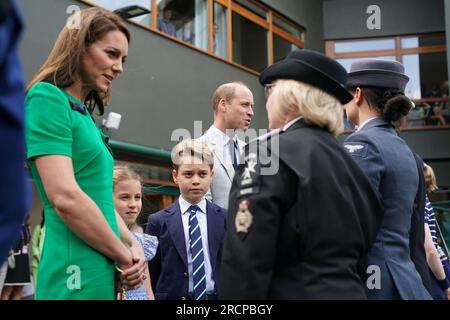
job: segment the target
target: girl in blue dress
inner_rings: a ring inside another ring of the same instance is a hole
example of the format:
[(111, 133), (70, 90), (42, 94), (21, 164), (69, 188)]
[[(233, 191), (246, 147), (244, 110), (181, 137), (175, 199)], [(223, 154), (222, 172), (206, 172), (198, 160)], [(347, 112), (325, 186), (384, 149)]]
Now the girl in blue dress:
[[(133, 170), (125, 166), (115, 166), (113, 177), (113, 191), (114, 205), (116, 210), (125, 222), (134, 236), (142, 246), (146, 260), (149, 261), (154, 258), (158, 245), (158, 241), (156, 237), (145, 234), (141, 226), (136, 223), (137, 217), (139, 216), (142, 206), (142, 184), (140, 176)], [(148, 267), (147, 265), (141, 286), (137, 289), (131, 290), (125, 292), (125, 300), (154, 300), (154, 294), (152, 289)]]

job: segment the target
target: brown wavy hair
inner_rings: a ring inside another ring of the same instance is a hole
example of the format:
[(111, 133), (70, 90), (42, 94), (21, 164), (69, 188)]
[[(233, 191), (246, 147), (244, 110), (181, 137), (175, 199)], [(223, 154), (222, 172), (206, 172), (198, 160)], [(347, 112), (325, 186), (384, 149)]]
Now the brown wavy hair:
[[(86, 51), (89, 46), (99, 40), (110, 31), (121, 31), (126, 37), (129, 44), (130, 40), (130, 33), (124, 21), (117, 15), (104, 9), (96, 7), (81, 10), (70, 17), (65, 27), (61, 30), (51, 51), (47, 59), (34, 76), (26, 88), (26, 92), (34, 85), (39, 82), (48, 82), (61, 88), (65, 88), (71, 86), (78, 78), (82, 60)], [(108, 92), (100, 92), (93, 90), (88, 93), (84, 102), (91, 113), (97, 108), (100, 115), (104, 114), (104, 106), (108, 103), (110, 93), (108, 88)], [(78, 26), (75, 22), (79, 22)]]

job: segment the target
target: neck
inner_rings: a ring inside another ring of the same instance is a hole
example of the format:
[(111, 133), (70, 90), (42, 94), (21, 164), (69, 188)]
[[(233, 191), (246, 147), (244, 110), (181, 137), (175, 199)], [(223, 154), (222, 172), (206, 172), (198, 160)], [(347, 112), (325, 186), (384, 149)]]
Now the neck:
[(70, 86), (65, 88), (64, 90), (70, 94), (73, 97), (82, 102), (84, 102), (88, 93), (89, 93), (90, 89), (87, 87), (82, 85), (79, 81), (76, 82)]
[(359, 111), (358, 120), (358, 127), (366, 121), (372, 118), (379, 117), (380, 115), (378, 112), (373, 109), (370, 108), (367, 103), (364, 103), (364, 105), (360, 107)]
[(182, 197), (184, 200), (192, 205), (196, 205), (200, 203), (203, 198), (202, 196), (200, 199), (192, 199), (189, 197), (182, 195)]
[(286, 116), (283, 126), (284, 126), (296, 118), (300, 117), (302, 115), (298, 112), (288, 112), (286, 115)]
[(233, 128), (227, 128), (227, 126), (225, 122), (221, 119), (218, 117), (216, 117), (213, 124), (214, 126), (225, 134), (227, 134), (230, 138), (234, 138), (235, 134), (235, 129)]

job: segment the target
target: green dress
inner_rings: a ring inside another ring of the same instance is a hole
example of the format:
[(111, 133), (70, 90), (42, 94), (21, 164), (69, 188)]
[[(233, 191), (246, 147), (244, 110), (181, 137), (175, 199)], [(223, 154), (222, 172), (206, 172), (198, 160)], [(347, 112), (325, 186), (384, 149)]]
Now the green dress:
[(72, 158), (75, 178), (81, 189), (97, 204), (113, 231), (119, 236), (115, 215), (112, 194), (113, 157), (107, 142), (108, 138), (98, 129), (84, 105), (59, 88), (49, 83), (41, 82), (33, 86), (27, 93), (25, 102), (26, 114), (26, 140), (28, 164), (44, 206), (45, 214), (46, 233), (38, 273), (39, 280), (36, 290), (36, 298), (65, 300), (70, 299), (114, 299), (114, 262), (90, 246), (73, 233), (60, 218), (48, 200), (33, 158), (44, 155), (64, 155)]

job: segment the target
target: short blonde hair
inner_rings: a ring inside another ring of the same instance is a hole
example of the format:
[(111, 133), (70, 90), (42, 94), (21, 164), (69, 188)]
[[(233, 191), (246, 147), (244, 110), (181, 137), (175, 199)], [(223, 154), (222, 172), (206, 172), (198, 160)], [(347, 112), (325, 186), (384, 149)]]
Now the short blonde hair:
[(281, 119), (287, 120), (285, 116), (287, 112), (297, 112), (304, 117), (305, 122), (325, 128), (331, 133), (336, 136), (340, 134), (344, 130), (343, 117), (343, 108), (341, 104), (336, 98), (325, 92), (317, 88), (301, 82), (293, 80), (276, 80), (272, 93), (273, 97), (274, 113)]
[(140, 176), (136, 171), (131, 168), (127, 166), (121, 165), (116, 165), (118, 166), (114, 166), (113, 175), (113, 190), (114, 190), (117, 184), (123, 181), (128, 180), (134, 180), (138, 181), (142, 186), (142, 180)]
[(208, 145), (198, 140), (194, 139), (184, 139), (175, 146), (172, 150), (172, 160), (174, 169), (177, 170), (180, 165), (183, 164), (183, 160), (187, 157), (194, 158), (198, 160), (202, 163), (209, 165), (211, 169), (213, 169), (214, 161), (214, 157), (212, 152)]
[(436, 178), (434, 172), (434, 171), (430, 165), (424, 164), (423, 170), (424, 174), (425, 182), (427, 193), (431, 193), (432, 192), (438, 188), (437, 185)]

